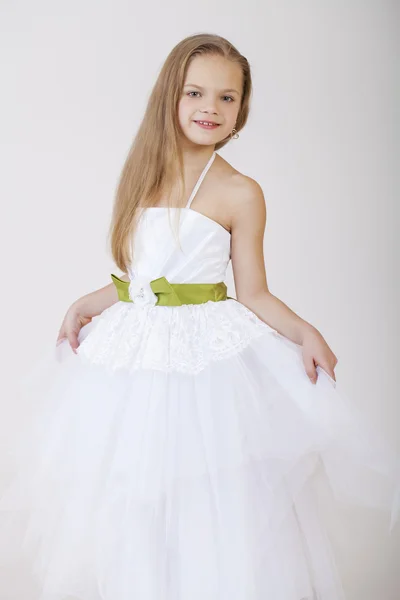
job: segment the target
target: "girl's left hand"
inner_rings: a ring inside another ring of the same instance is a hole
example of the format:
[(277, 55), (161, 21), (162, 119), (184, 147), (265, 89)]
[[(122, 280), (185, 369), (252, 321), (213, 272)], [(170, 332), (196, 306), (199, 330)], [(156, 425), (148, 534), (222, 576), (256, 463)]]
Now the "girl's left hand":
[(317, 372), (316, 368), (318, 365), (327, 372), (330, 377), (336, 382), (336, 379), (334, 369), (337, 364), (338, 360), (319, 331), (316, 328), (312, 327), (306, 330), (303, 337), (302, 348), (302, 352), (303, 360), (306, 372), (312, 383), (315, 384), (317, 380)]

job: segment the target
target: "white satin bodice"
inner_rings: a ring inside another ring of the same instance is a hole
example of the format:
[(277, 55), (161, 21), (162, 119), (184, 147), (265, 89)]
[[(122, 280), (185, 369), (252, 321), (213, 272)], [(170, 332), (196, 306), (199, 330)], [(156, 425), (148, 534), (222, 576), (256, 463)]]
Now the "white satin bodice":
[(103, 312), (100, 317), (84, 327), (79, 350), (80, 357), (91, 364), (101, 365), (111, 372), (127, 369), (131, 371), (146, 369), (168, 372), (198, 373), (209, 364), (240, 352), (254, 339), (268, 333), (279, 334), (241, 303), (231, 298), (221, 302), (210, 301), (198, 304), (185, 304), (178, 306), (156, 306), (157, 298), (150, 285), (153, 280), (163, 276), (171, 283), (218, 283), (224, 281), (231, 254), (231, 234), (221, 224), (191, 208), (191, 203), (207, 171), (215, 158), (215, 151), (199, 177), (185, 208), (150, 207), (142, 210), (134, 236), (132, 265), (128, 272), (130, 279), (129, 292), (132, 302), (118, 301)]
[(200, 174), (185, 207), (180, 209), (176, 207), (149, 207), (142, 209), (132, 243), (133, 257), (132, 264), (128, 271), (132, 283), (135, 279), (144, 283), (163, 276), (171, 283), (217, 283), (224, 281), (230, 258), (231, 238), (230, 233), (220, 224), (201, 213), (192, 209), (191, 204), (200, 186), (216, 157), (215, 150)]
[(181, 209), (174, 208), (170, 209), (170, 215), (167, 207), (151, 207), (143, 210), (135, 233), (133, 248), (133, 262), (129, 272), (131, 280), (137, 277), (146, 280), (152, 280), (164, 275), (170, 283), (216, 283), (224, 281), (230, 258), (230, 249), (231, 237), (229, 232), (217, 222), (188, 207)]

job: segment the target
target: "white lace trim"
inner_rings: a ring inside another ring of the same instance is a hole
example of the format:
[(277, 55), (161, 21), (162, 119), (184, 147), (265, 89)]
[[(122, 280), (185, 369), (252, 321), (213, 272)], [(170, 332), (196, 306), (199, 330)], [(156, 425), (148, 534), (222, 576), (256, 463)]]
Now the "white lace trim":
[(123, 302), (118, 302), (106, 310), (91, 323), (93, 327), (80, 344), (78, 351), (79, 356), (93, 364), (101, 365), (111, 372), (121, 369), (132, 371), (139, 369), (154, 369), (166, 372), (175, 371), (187, 373), (198, 373), (211, 362), (225, 358), (239, 352), (257, 337), (268, 332), (280, 335), (243, 305), (235, 300), (227, 300), (220, 302), (209, 302), (197, 305), (186, 305), (175, 307), (140, 305)]

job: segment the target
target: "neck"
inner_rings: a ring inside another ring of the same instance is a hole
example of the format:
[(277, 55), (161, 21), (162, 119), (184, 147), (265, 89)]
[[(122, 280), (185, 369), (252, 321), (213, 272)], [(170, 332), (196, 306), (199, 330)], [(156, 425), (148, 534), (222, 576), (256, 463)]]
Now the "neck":
[(197, 145), (194, 147), (189, 149), (185, 147), (182, 151), (184, 170), (185, 174), (193, 174), (200, 173), (210, 159), (215, 150), (215, 146), (203, 146)]

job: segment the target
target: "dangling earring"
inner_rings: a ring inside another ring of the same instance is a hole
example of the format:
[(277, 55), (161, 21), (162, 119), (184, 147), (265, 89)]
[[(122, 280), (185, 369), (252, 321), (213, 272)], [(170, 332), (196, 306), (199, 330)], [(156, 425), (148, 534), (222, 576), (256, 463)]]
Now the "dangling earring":
[(235, 128), (234, 127), (231, 133), (231, 136), (230, 137), (234, 139), (238, 139), (239, 138), (239, 134)]

